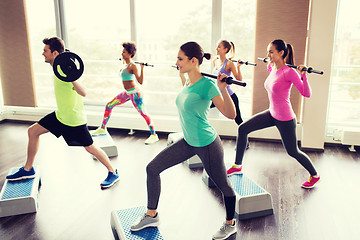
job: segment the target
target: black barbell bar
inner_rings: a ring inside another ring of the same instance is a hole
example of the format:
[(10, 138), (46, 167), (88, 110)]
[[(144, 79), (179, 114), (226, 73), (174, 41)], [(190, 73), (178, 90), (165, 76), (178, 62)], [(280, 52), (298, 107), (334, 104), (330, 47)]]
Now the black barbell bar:
[[(141, 64), (145, 66), (154, 67), (154, 65), (152, 64), (140, 62), (138, 61), (134, 61), (135, 64), (140, 64), (141, 66)], [(120, 58), (119, 58), (120, 61), (124, 59)]]
[[(311, 67), (306, 68), (305, 66), (303, 69), (303, 71), (305, 71), (309, 73), (314, 73), (322, 75), (325, 72), (318, 70), (316, 70)], [(266, 63), (267, 61), (268, 63), (268, 58), (260, 58), (258, 57), (257, 59)], [(297, 70), (298, 66), (290, 64), (285, 64), (288, 66), (292, 68), (296, 68)]]
[(241, 64), (250, 65), (255, 66), (258, 64), (254, 63), (247, 61), (243, 62), (245, 61), (240, 61), (231, 59), (232, 62), (239, 62)]
[[(222, 81), (227, 83), (228, 85), (233, 84), (245, 87), (246, 85), (246, 83), (244, 82), (242, 82), (235, 80), (231, 77), (225, 77), (227, 78), (223, 78)], [(215, 79), (217, 79), (217, 76), (215, 75), (202, 72), (201, 73), (202, 75), (208, 77)], [(178, 70), (180, 69), (178, 68), (180, 67), (172, 65), (174, 66), (171, 66), (175, 68)]]

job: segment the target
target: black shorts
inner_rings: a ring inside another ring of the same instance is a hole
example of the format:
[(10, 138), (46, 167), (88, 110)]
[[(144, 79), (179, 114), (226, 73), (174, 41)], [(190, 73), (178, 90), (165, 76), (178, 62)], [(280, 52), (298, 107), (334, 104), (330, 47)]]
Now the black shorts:
[(56, 116), (55, 112), (52, 112), (41, 119), (41, 120), (37, 123), (48, 130), (58, 138), (62, 135), (66, 142), (69, 146), (85, 146), (83, 147), (89, 146), (93, 144), (93, 140), (87, 126), (87, 124), (82, 125), (73, 127), (65, 125), (59, 121), (56, 117)]

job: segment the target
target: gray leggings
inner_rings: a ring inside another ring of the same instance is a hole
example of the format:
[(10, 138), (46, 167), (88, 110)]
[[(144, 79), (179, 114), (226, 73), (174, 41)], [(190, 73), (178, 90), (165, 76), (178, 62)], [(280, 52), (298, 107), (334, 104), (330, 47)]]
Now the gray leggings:
[(255, 115), (247, 121), (241, 124), (238, 129), (237, 143), (237, 147), (235, 163), (238, 164), (242, 164), (242, 162), (247, 143), (247, 138), (248, 134), (254, 131), (269, 127), (276, 126), (281, 134), (282, 142), (288, 154), (295, 159), (313, 176), (317, 174), (317, 172), (312, 162), (308, 156), (298, 148), (297, 142), (296, 131), (296, 118), (288, 121), (281, 121), (277, 120), (271, 116), (269, 110), (266, 110)]
[(148, 164), (146, 169), (147, 175), (148, 209), (153, 210), (157, 209), (161, 190), (161, 186), (160, 173), (165, 170), (180, 163), (181, 163), (195, 155), (195, 154), (199, 156), (207, 173), (223, 194), (226, 211), (226, 219), (229, 220), (233, 219), (235, 210), (235, 202), (236, 200), (234, 191), (227, 177), (225, 165), (223, 160), (224, 154), (222, 144), (220, 138), (218, 137), (210, 144), (203, 147), (192, 147), (183, 139), (180, 140), (164, 149)]

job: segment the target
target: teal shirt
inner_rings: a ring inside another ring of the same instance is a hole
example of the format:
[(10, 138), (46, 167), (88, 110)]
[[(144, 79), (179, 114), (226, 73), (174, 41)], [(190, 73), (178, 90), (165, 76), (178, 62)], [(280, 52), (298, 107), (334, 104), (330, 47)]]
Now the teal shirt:
[(185, 85), (182, 90), (179, 94), (176, 99), (176, 103), (178, 110), (180, 118), (181, 125), (185, 141), (190, 145), (196, 147), (201, 147), (206, 146), (213, 142), (217, 136), (215, 129), (209, 124), (207, 117), (209, 110), (211, 99), (220, 94), (220, 92), (214, 81), (206, 77), (202, 77), (202, 78), (192, 85), (188, 86)]

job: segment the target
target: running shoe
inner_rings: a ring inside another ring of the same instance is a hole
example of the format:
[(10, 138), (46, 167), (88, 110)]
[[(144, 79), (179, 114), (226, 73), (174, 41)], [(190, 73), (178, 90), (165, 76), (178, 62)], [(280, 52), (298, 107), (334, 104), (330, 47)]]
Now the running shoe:
[(25, 167), (21, 167), (18, 171), (13, 174), (11, 174), (6, 177), (7, 180), (12, 181), (16, 181), (20, 180), (27, 179), (35, 178), (35, 171), (33, 167), (28, 171), (23, 168)]
[(310, 175), (309, 179), (305, 182), (302, 185), (303, 188), (313, 188), (318, 181), (320, 180), (320, 176), (318, 177), (317, 178)]
[(95, 130), (90, 131), (90, 134), (93, 136), (101, 135), (105, 135), (107, 132), (107, 130), (100, 127), (99, 127)]
[(100, 184), (101, 188), (108, 188), (110, 187), (120, 180), (119, 177), (117, 170), (115, 170), (115, 173), (109, 172), (107, 178)]
[(138, 231), (148, 227), (156, 227), (160, 224), (158, 212), (155, 217), (152, 217), (144, 213), (144, 215), (140, 218), (130, 227), (131, 231)]
[(236, 228), (236, 224), (232, 225), (229, 224), (225, 221), (222, 226), (213, 236), (213, 240), (224, 240), (228, 238), (232, 235), (236, 233), (237, 232)]
[(229, 176), (237, 174), (242, 174), (242, 166), (238, 167), (235, 165), (231, 166), (227, 171), (227, 175)]
[(155, 143), (159, 141), (158, 135), (156, 134), (151, 134), (149, 138), (146, 139), (145, 144), (147, 144), (147, 145)]

